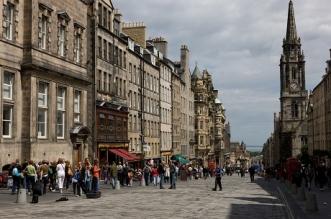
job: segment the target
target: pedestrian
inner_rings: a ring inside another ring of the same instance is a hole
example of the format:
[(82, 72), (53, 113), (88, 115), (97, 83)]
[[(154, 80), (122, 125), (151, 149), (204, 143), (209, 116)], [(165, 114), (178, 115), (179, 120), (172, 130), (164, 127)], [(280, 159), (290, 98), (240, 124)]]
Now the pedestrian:
[(128, 183), (128, 163), (124, 163), (123, 165), (122, 172), (122, 185), (126, 186), (128, 185), (127, 181)]
[(110, 169), (108, 162), (105, 162), (102, 166), (102, 173), (104, 181), (104, 184), (107, 184), (109, 180), (109, 167)]
[(252, 165), (249, 169), (250, 178), (251, 182), (254, 182), (255, 169)]
[(15, 160), (17, 161), (14, 164), (13, 162), (12, 175), (13, 180), (12, 193), (10, 194), (16, 194), (16, 190), (18, 191), (20, 189), (21, 179), (21, 168), (19, 164), (19, 160)]
[(170, 181), (170, 169), (168, 164), (165, 164), (164, 169), (165, 169), (165, 173), (164, 180), (165, 178), (164, 182), (166, 183), (169, 183)]
[(90, 162), (88, 158), (85, 158), (84, 167), (83, 169), (85, 173), (84, 174), (85, 177), (84, 178), (85, 187), (87, 191), (87, 192), (91, 191), (92, 181), (92, 177), (93, 177), (91, 173), (91, 171), (92, 167)]
[(175, 162), (173, 160), (172, 163), (170, 165), (170, 179), (171, 187), (170, 185), (169, 189), (176, 189), (177, 172), (177, 167)]
[(100, 174), (100, 170), (99, 163), (97, 159), (95, 159), (94, 162), (93, 168), (91, 170), (93, 178), (92, 179), (92, 193), (93, 191), (95, 193), (99, 191), (99, 184)]
[(127, 185), (131, 187), (132, 187), (133, 183), (133, 179), (134, 173), (133, 167), (132, 169), (128, 164), (128, 170)]
[(324, 189), (324, 187), (327, 182), (326, 170), (325, 163), (323, 160), (317, 170), (319, 184), (320, 186), (320, 191), (323, 191)]
[(34, 165), (33, 166), (33, 161), (31, 160), (29, 160), (27, 167), (25, 169), (27, 180), (26, 179), (27, 183), (28, 193), (30, 196), (32, 189), (33, 185), (34, 186), (36, 179), (36, 169)]
[(156, 166), (157, 165), (154, 165), (151, 171), (151, 172), (153, 179), (153, 185), (156, 186), (157, 186), (158, 182), (158, 170)]
[(222, 174), (222, 170), (219, 165), (218, 165), (216, 169), (215, 170), (215, 188), (214, 186), (213, 191), (217, 191), (217, 186), (219, 186), (219, 190), (222, 191), (222, 185), (221, 180)]
[(55, 190), (56, 184), (55, 186), (57, 176), (56, 175), (56, 165), (57, 165), (55, 161), (53, 161), (49, 166), (48, 170), (49, 184), (49, 189), (51, 192), (55, 192)]
[(151, 170), (148, 164), (146, 164), (143, 170), (144, 178), (146, 186), (148, 186), (150, 181), (150, 174)]
[(123, 185), (123, 167), (120, 161), (117, 166), (118, 174), (118, 179), (121, 185)]
[(160, 189), (164, 189), (163, 182), (164, 184), (164, 179), (165, 171), (164, 164), (165, 166), (164, 162), (161, 162), (158, 167), (158, 170), (157, 170), (159, 174), (160, 182)]
[(49, 169), (48, 163), (45, 159), (44, 161), (43, 159), (42, 164), (40, 167), (40, 172), (41, 180), (43, 184), (43, 195), (45, 195), (47, 191), (47, 186), (49, 182), (49, 175), (48, 177)]
[(118, 179), (118, 171), (117, 166), (114, 160), (111, 167), (110, 175), (111, 173), (111, 181), (113, 189), (117, 188), (116, 187), (116, 186)]
[(308, 164), (308, 167), (305, 168), (304, 173), (305, 178), (306, 182), (305, 184), (308, 189), (308, 191), (312, 191), (311, 190), (312, 181), (314, 177), (314, 171), (312, 167), (311, 168), (311, 164)]
[(72, 179), (71, 179), (73, 175), (72, 165), (71, 165), (70, 161), (66, 161), (65, 164), (65, 189), (68, 190), (71, 182), (72, 182)]
[(74, 174), (72, 178), (73, 192), (76, 197), (81, 196), (81, 190), (80, 183), (81, 179), (80, 175), (81, 177), (81, 172), (80, 172), (81, 170), (79, 165), (77, 165), (75, 169)]
[(63, 189), (65, 176), (65, 164), (63, 159), (61, 158), (59, 158), (58, 163), (56, 167), (57, 177), (58, 183), (58, 187), (61, 194), (63, 193)]

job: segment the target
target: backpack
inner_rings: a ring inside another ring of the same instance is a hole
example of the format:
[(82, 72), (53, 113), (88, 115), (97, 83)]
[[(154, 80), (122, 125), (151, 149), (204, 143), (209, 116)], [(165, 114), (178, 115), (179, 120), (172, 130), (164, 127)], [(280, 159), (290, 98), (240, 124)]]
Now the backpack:
[(17, 167), (14, 167), (12, 171), (12, 176), (20, 176), (20, 174)]
[(53, 168), (51, 167), (48, 168), (48, 173), (49, 175), (53, 175)]

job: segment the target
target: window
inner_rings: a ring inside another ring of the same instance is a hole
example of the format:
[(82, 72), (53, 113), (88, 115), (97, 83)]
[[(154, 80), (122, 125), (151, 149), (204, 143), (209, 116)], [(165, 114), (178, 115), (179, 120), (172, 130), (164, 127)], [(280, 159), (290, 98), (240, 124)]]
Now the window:
[(97, 77), (98, 83), (98, 90), (101, 90), (101, 85), (102, 71), (100, 70), (98, 70), (98, 79)]
[(66, 38), (65, 33), (66, 29), (65, 25), (61, 24), (59, 28), (59, 51), (58, 51), (60, 56), (64, 57), (65, 55), (65, 36)]
[(79, 123), (80, 121), (80, 110), (81, 92), (77, 90), (74, 93), (74, 121), (75, 123)]
[(103, 9), (103, 17), (102, 15), (103, 19), (103, 24), (101, 24), (105, 27), (107, 27), (108, 22), (107, 21), (107, 9), (105, 6)]
[(98, 21), (100, 25), (102, 22), (102, 6), (99, 2), (98, 7)]
[(14, 10), (15, 6), (13, 4), (7, 3), (7, 6), (5, 8), (5, 13), (4, 30), (5, 38), (8, 40), (13, 40), (13, 35), (14, 15)]
[(105, 40), (103, 40), (103, 57), (106, 61), (107, 59), (107, 54), (108, 56), (107, 51), (107, 41)]
[(80, 33), (76, 33), (75, 38), (75, 52), (74, 50), (75, 57), (75, 61), (76, 63), (80, 63), (81, 61), (81, 57), (80, 59), (81, 53), (81, 35)]
[(3, 105), (3, 130), (3, 134), (2, 134), (4, 138), (10, 138), (12, 135), (12, 118), (13, 106), (9, 105)]
[(65, 98), (66, 92), (65, 88), (61, 87), (58, 87), (57, 94), (57, 138), (60, 139), (64, 139), (65, 125)]
[(44, 83), (45, 82), (41, 82), (39, 83), (38, 92), (38, 122), (37, 120), (38, 128), (37, 127), (38, 134), (38, 138), (46, 138), (47, 136), (47, 120), (48, 100), (48, 84)]
[(45, 49), (46, 49), (47, 41), (47, 30), (48, 32), (47, 28), (48, 24), (47, 26), (47, 17), (44, 15), (42, 15), (41, 22), (41, 27), (40, 31), (41, 39), (40, 48)]
[(100, 37), (98, 37), (98, 52), (99, 58), (102, 58), (102, 38)]
[(105, 92), (108, 91), (107, 88), (107, 74), (108, 73), (104, 72), (103, 85), (103, 89)]
[(13, 84), (14, 76), (13, 74), (8, 72), (4, 72), (3, 87), (3, 98), (8, 100), (12, 100), (13, 98)]

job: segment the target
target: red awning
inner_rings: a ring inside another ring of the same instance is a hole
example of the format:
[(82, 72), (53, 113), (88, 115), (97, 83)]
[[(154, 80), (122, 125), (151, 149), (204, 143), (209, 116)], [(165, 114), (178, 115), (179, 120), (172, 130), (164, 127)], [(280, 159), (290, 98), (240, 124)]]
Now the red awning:
[(122, 157), (124, 160), (129, 161), (138, 161), (140, 160), (139, 157), (136, 156), (123, 149), (109, 149), (109, 151), (110, 151), (118, 156)]

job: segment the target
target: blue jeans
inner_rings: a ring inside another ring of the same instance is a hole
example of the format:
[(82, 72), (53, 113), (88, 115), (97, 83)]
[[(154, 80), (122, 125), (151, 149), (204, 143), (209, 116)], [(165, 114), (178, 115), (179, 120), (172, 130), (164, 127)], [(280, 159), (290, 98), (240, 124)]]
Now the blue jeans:
[(149, 184), (150, 178), (150, 174), (146, 173), (148, 174), (144, 173), (144, 178), (146, 186), (150, 185)]
[(12, 176), (13, 180), (12, 193), (15, 193), (17, 188), (18, 190), (20, 187), (20, 176)]
[(176, 177), (177, 179), (176, 173), (171, 173), (171, 187), (172, 189), (176, 189)]
[(159, 178), (160, 176), (160, 188), (163, 188), (164, 178), (164, 174), (160, 174)]
[(92, 192), (98, 192), (99, 190), (99, 179), (97, 177), (93, 177), (92, 182)]
[(111, 178), (113, 190), (114, 188), (115, 190), (116, 186), (118, 179), (119, 178), (112, 176)]

